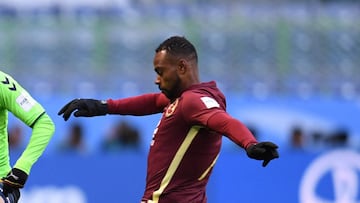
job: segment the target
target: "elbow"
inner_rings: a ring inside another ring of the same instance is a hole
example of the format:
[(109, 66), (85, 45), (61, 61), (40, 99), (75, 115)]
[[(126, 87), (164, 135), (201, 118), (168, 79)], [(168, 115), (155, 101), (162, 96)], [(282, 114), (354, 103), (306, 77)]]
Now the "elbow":
[(33, 127), (33, 131), (35, 128), (44, 132), (45, 133), (46, 131), (47, 136), (50, 138), (54, 135), (56, 127), (53, 121), (48, 114), (44, 113), (36, 122)]

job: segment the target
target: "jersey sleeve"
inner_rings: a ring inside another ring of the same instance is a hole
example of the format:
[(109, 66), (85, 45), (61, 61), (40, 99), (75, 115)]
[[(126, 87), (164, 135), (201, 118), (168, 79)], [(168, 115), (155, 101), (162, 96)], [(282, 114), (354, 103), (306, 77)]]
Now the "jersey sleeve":
[(29, 174), (32, 166), (42, 154), (49, 142), (54, 133), (55, 127), (53, 122), (47, 114), (41, 104), (36, 101), (22, 86), (9, 75), (4, 73), (0, 71), (0, 102), (1, 108), (10, 112), (16, 117), (28, 126), (32, 128), (32, 133), (29, 141), (25, 149), (19, 158), (16, 162), (14, 167), (20, 169)]
[(224, 135), (239, 146), (245, 149), (252, 144), (258, 143), (256, 139), (249, 129), (240, 121), (239, 120), (232, 117), (227, 113), (225, 112), (219, 112), (215, 114), (208, 120), (208, 127)]
[(2, 109), (6, 109), (23, 122), (28, 126), (32, 126), (38, 117), (45, 112), (44, 108), (16, 81), (9, 75), (1, 72), (0, 77), (1, 82), (0, 85), (0, 94)]
[(197, 94), (190, 94), (186, 97), (184, 97), (183, 105), (182, 109), (185, 120), (194, 125), (201, 125), (220, 134), (224, 135), (227, 137), (239, 146), (243, 148), (247, 148), (250, 144), (257, 143), (257, 141), (248, 128), (240, 121), (230, 116), (225, 110), (220, 107), (220, 105), (214, 98)]
[(109, 114), (132, 115), (138, 116), (147, 115), (158, 113), (161, 113), (165, 107), (169, 104), (169, 101), (164, 94), (160, 93), (155, 93), (151, 94), (147, 94), (121, 99), (114, 100), (112, 99), (108, 99), (107, 101)]
[(211, 97), (202, 95), (203, 94), (195, 93), (188, 93), (182, 97), (182, 102), (181, 110), (183, 113), (184, 119), (188, 122), (193, 125), (198, 125), (207, 126), (208, 124), (208, 119), (213, 115), (219, 112), (224, 112), (224, 111), (220, 106), (220, 105), (216, 100)]
[(34, 124), (32, 130), (32, 134), (28, 144), (27, 145), (25, 149), (15, 164), (14, 167), (22, 170), (28, 174), (29, 174), (31, 169), (34, 164), (43, 153), (47, 146), (50, 140), (53, 135), (55, 130), (55, 126), (53, 122), (49, 116), (45, 112)]

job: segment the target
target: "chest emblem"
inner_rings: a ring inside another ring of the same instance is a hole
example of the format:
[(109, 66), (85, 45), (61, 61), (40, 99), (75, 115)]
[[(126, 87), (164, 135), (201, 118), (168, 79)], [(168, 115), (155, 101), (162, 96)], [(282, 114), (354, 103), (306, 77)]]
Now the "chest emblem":
[(165, 117), (169, 117), (170, 116), (174, 113), (179, 101), (179, 99), (176, 99), (175, 101), (168, 106), (165, 113)]

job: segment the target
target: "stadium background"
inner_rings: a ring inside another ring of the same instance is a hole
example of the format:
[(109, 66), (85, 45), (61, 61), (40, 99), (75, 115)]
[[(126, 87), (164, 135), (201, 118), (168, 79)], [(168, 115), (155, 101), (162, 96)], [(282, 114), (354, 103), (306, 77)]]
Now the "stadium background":
[[(225, 138), (221, 155), (208, 189), (209, 203), (272, 202), (284, 202), (317, 203), (316, 198), (325, 199), (331, 202), (360, 202), (359, 176), (360, 124), (360, 5), (359, 1), (316, 1), (239, 1), (201, 1), (161, 1), (91, 0), (75, 1), (37, 0), (32, 2), (3, 0), (0, 3), (0, 66), (2, 71), (12, 74), (48, 111), (54, 120), (57, 128), (54, 138), (43, 156), (35, 166), (23, 195), (22, 203), (47, 203), (138, 202), (144, 187), (146, 154), (154, 127), (159, 119), (159, 115), (143, 117), (114, 116), (72, 119), (65, 123), (57, 114), (58, 110), (71, 99), (80, 97), (105, 99), (117, 98), (158, 91), (154, 83), (155, 75), (152, 65), (154, 50), (161, 41), (174, 34), (183, 35), (193, 41), (198, 50), (202, 81), (216, 80), (228, 99), (228, 111), (256, 131), (259, 140), (271, 140), (279, 143), (281, 158), (263, 169), (258, 162), (247, 159), (243, 151), (237, 148)], [(135, 125), (141, 133), (141, 147), (138, 151), (124, 150), (108, 154), (101, 151), (100, 144), (106, 134), (118, 120), (125, 120)], [(320, 158), (329, 154), (335, 157), (344, 153), (352, 154), (339, 159), (345, 169), (336, 171), (338, 175), (332, 175), (333, 167), (328, 168), (313, 192), (314, 197), (302, 195), (301, 189), (307, 169)], [(87, 153), (58, 153), (57, 146), (65, 139), (70, 125), (76, 121), (84, 126)], [(291, 131), (294, 126), (300, 126), (308, 137), (303, 150), (295, 150), (291, 144)], [(345, 139), (330, 142), (330, 137), (339, 132), (345, 133)], [(10, 125), (22, 125), (16, 118), (10, 117)], [(346, 189), (342, 194), (335, 189), (344, 184)], [(30, 129), (24, 127), (24, 137), (29, 138)], [(320, 133), (322, 142), (313, 136)], [(12, 152), (13, 159), (18, 156), (17, 152)]]

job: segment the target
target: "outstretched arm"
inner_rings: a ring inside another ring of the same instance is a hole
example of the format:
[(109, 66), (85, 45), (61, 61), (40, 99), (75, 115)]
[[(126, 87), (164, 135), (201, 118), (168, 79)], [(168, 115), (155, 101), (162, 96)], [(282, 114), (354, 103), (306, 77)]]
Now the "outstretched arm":
[(215, 113), (214, 115), (210, 117), (207, 124), (209, 128), (218, 132), (226, 136), (235, 143), (241, 147), (245, 149), (251, 145), (251, 144), (255, 144), (258, 142), (257, 141), (253, 135), (247, 127), (242, 123), (238, 120), (232, 117), (228, 114), (226, 112), (222, 111), (222, 112)]
[(238, 120), (232, 117), (225, 112), (218, 112), (208, 119), (208, 127), (226, 136), (230, 139), (235, 143), (245, 149), (247, 153), (248, 157), (258, 160), (263, 160), (262, 166), (265, 167), (271, 160), (280, 157), (277, 150), (278, 146), (271, 142), (258, 142), (247, 127)]
[(113, 100), (111, 99), (107, 100), (108, 106), (108, 112), (109, 114), (132, 115), (148, 115), (162, 112), (165, 107), (169, 104), (169, 101), (164, 94), (158, 93), (156, 94), (146, 94), (138, 96), (123, 99)]
[(170, 101), (161, 93), (156, 94), (146, 94), (138, 96), (115, 100), (111, 99), (106, 100), (86, 99), (75, 99), (66, 104), (58, 113), (58, 115), (63, 115), (64, 120), (67, 121), (73, 112), (75, 117), (87, 117), (100, 116), (108, 114), (131, 115), (140, 116), (144, 115), (148, 115), (162, 112), (163, 110)]

